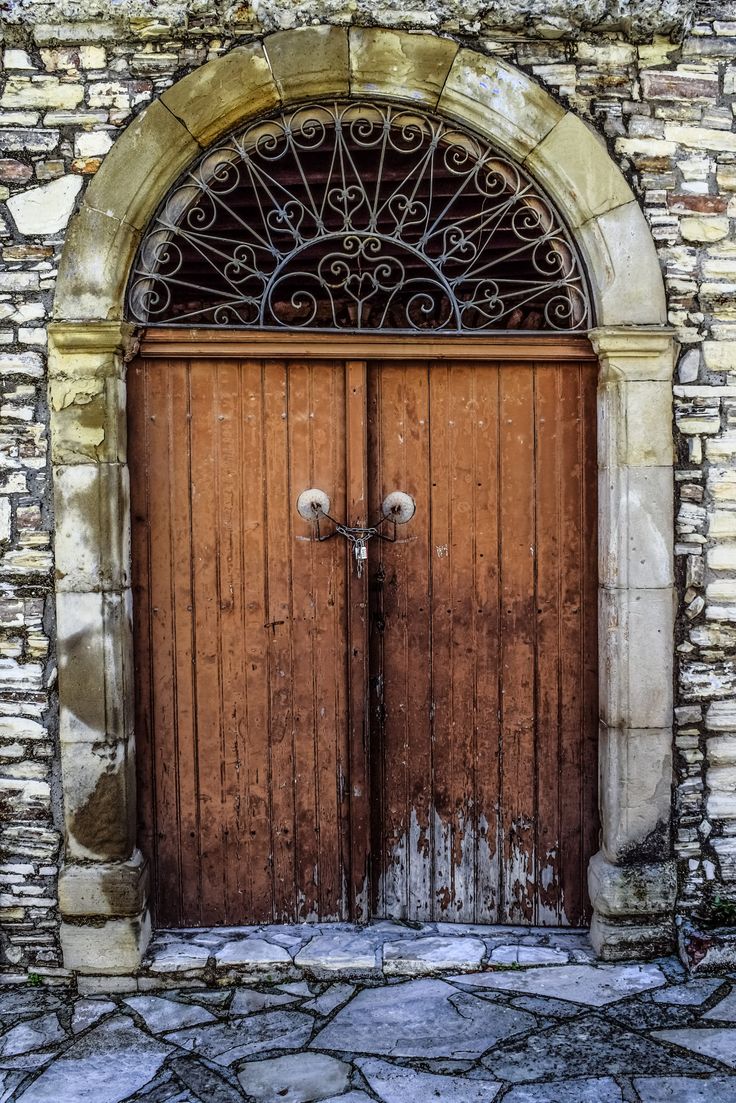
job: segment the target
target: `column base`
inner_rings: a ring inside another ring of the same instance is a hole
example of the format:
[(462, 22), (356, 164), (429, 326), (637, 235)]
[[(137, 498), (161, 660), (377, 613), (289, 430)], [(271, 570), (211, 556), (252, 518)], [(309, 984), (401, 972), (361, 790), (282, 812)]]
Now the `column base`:
[(676, 867), (674, 861), (617, 865), (609, 861), (600, 851), (591, 860), (588, 872), (589, 893), (594, 912), (590, 930), (591, 941), (598, 957), (607, 962), (634, 958), (646, 959), (672, 953), (675, 945), (674, 910), (677, 886)]
[(129, 973), (138, 970), (151, 937), (151, 924), (148, 906), (148, 866), (140, 851), (136, 850), (126, 862), (79, 864), (66, 864), (61, 871), (59, 881), (59, 896), (62, 919), (60, 935), (65, 968), (78, 972), (111, 975)]

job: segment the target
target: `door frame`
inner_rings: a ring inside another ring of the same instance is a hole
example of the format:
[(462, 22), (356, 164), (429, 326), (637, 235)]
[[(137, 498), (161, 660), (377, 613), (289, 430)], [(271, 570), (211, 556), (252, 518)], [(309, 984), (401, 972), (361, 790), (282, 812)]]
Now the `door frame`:
[(676, 879), (671, 843), (674, 634), (672, 377), (676, 349), (666, 317), (663, 281), (653, 241), (640, 205), (597, 134), (526, 75), (503, 62), (438, 36), (373, 28), (320, 27), (295, 28), (240, 47), (194, 70), (164, 92), (122, 133), (90, 185), (64, 244), (49, 335), (49, 396), (56, 524), (56, 597), (60, 751), (64, 810), (64, 862), (58, 886), (65, 967), (87, 973), (126, 973), (138, 968), (151, 934), (146, 866), (136, 846), (128, 479), (125, 422), (125, 364), (137, 351), (138, 336), (125, 318), (125, 291), (141, 231), (184, 169), (217, 138), (265, 111), (322, 96), (386, 97), (416, 103), (476, 130), (542, 182), (566, 220), (586, 262), (597, 326), (587, 334), (600, 363), (598, 416), (601, 849), (590, 864), (589, 887), (595, 914), (590, 933), (599, 955), (608, 958), (663, 952), (673, 944)]

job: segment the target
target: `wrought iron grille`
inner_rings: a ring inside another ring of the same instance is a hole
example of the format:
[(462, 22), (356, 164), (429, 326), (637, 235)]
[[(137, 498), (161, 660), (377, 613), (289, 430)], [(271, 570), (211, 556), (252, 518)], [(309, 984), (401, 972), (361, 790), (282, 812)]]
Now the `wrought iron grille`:
[(466, 131), (437, 117), (397, 104), (317, 103), (249, 126), (206, 152), (170, 193), (141, 242), (129, 288), (129, 316), (138, 323), (291, 329), (474, 332), (489, 330), (580, 330), (590, 324), (590, 310), (583, 268), (569, 234), (546, 197), (521, 168)]

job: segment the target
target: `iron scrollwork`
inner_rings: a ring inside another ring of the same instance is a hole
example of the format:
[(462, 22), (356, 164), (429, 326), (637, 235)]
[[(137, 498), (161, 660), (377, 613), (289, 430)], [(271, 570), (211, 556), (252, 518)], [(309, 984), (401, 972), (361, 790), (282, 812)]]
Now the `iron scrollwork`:
[(205, 153), (168, 197), (143, 238), (129, 288), (129, 315), (137, 323), (290, 329), (476, 332), (492, 329), (581, 330), (591, 323), (584, 273), (574, 243), (551, 204), (521, 168), (474, 135), (438, 117), (402, 105), (335, 102), (311, 105), (251, 125)]

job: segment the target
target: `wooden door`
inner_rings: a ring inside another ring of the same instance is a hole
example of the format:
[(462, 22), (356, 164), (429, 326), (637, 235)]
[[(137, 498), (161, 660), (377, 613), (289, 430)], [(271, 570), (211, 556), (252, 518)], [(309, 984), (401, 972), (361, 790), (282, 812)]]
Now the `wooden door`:
[[(435, 361), (373, 355), (371, 360), (241, 357), (225, 346), (225, 355), (142, 359), (129, 370), (129, 444), (132, 492), (140, 842), (153, 864), (155, 922), (162, 926), (377, 917), (576, 925), (586, 920), (585, 867), (596, 843), (595, 363), (586, 361)], [(399, 488), (414, 496), (417, 513), (393, 543), (371, 542), (367, 570), (359, 579), (342, 536), (321, 543), (294, 507), (301, 490), (321, 486), (331, 497), (333, 516), (355, 524), (376, 518), (384, 494)]]
[(416, 515), (395, 544), (376, 546), (371, 571), (372, 638), (373, 904), (376, 915), (423, 920), (579, 925), (587, 920), (586, 868), (597, 843), (597, 735), (595, 363), (560, 362), (378, 362), (369, 374), (369, 489), (373, 502), (395, 487), (409, 492), (417, 503)]
[[(364, 743), (365, 693), (359, 686), (365, 629), (346, 567), (346, 548), (340, 540), (318, 543), (293, 507), (299, 492), (309, 486), (327, 486), (339, 515), (363, 495), (364, 459), (355, 464), (350, 450), (364, 458), (365, 441), (352, 439), (355, 402), (364, 409), (363, 375), (341, 361), (201, 359), (139, 360), (129, 371), (129, 445), (132, 491), (139, 814), (143, 848), (152, 861), (156, 923), (189, 926), (289, 920), (360, 918), (366, 890), (367, 813), (353, 800), (356, 822), (351, 830), (347, 783), (361, 768), (350, 748), (351, 714), (359, 746)], [(351, 692), (361, 699), (351, 707)]]

